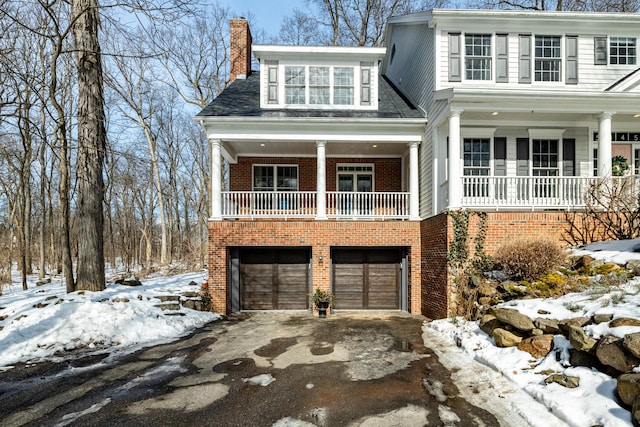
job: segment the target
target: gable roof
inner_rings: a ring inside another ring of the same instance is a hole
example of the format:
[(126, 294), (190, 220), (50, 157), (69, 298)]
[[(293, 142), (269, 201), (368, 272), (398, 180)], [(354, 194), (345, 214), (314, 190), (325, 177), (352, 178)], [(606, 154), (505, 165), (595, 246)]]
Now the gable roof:
[(640, 67), (632, 72), (626, 75), (607, 88), (605, 91), (610, 92), (626, 92), (631, 90), (636, 87), (640, 84)]
[(230, 85), (215, 99), (200, 112), (196, 117), (258, 117), (267, 119), (272, 118), (361, 118), (366, 119), (387, 118), (424, 118), (423, 114), (406, 100), (383, 76), (379, 78), (378, 94), (379, 98), (379, 110), (353, 110), (343, 109), (337, 110), (295, 109), (260, 109), (260, 72), (253, 71), (246, 79), (238, 79)]

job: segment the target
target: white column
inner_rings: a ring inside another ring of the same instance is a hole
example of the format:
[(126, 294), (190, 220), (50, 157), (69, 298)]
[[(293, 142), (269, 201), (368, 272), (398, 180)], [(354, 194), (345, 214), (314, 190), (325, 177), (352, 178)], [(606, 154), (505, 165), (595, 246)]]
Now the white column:
[(222, 220), (222, 170), (221, 147), (221, 141), (217, 139), (212, 139), (211, 142), (211, 216), (210, 220)]
[(316, 220), (327, 220), (326, 207), (326, 141), (316, 141), (317, 151), (317, 174), (316, 203), (317, 209), (316, 216)]
[(611, 125), (612, 117), (614, 113), (608, 112), (604, 112), (599, 117), (599, 129), (598, 136), (599, 140), (598, 147), (598, 175), (601, 177), (611, 176), (611, 170), (612, 164), (611, 160), (612, 156)]
[(461, 154), (460, 123), (460, 117), (463, 109), (451, 109), (449, 118), (448, 165), (448, 197), (449, 201), (448, 206), (449, 209), (456, 209), (462, 207), (462, 191)]
[(418, 150), (419, 142), (411, 142), (409, 145), (410, 149), (409, 154), (409, 174), (410, 210), (410, 220), (420, 220), (419, 211), (419, 173)]

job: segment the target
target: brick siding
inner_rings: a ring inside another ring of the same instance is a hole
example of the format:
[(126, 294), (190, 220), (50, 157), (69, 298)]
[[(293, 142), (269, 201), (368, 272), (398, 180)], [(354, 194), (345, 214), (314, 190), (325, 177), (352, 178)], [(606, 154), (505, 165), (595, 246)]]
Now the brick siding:
[(209, 276), (208, 283), (211, 296), (213, 310), (220, 313), (228, 313), (228, 280), (227, 275), (229, 248), (238, 247), (272, 246), (279, 247), (312, 247), (312, 281), (314, 289), (319, 288), (328, 289), (330, 285), (330, 251), (333, 246), (354, 247), (408, 247), (409, 278), (408, 301), (409, 311), (414, 314), (421, 314), (420, 278), (421, 272), (420, 223), (407, 221), (280, 221), (258, 220), (260, 221), (212, 221), (208, 222), (209, 232)]
[[(252, 191), (252, 166), (257, 164), (268, 165), (298, 165), (298, 185), (299, 191), (315, 191), (317, 178), (317, 161), (315, 157), (310, 158), (274, 157), (239, 157), (238, 163), (230, 165), (229, 170), (230, 190), (235, 191)], [(402, 182), (401, 159), (397, 158), (355, 159), (351, 158), (326, 158), (327, 182), (327, 191), (336, 191), (337, 173), (337, 163), (365, 163), (374, 165), (374, 188), (376, 192), (397, 192), (402, 191)]]

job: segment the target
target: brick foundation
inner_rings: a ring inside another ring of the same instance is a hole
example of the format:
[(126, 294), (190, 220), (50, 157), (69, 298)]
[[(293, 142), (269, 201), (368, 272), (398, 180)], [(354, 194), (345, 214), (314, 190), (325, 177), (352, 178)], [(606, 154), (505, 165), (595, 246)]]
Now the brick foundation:
[(312, 248), (312, 278), (313, 288), (329, 289), (331, 272), (330, 259), (330, 251), (332, 246), (355, 247), (408, 247), (409, 280), (408, 301), (409, 311), (413, 314), (421, 314), (421, 266), (420, 223), (408, 221), (296, 221), (257, 220), (255, 221), (210, 221), (208, 225), (209, 229), (209, 289), (212, 299), (213, 310), (220, 313), (228, 313), (228, 264), (229, 248), (261, 246), (288, 247), (303, 246)]

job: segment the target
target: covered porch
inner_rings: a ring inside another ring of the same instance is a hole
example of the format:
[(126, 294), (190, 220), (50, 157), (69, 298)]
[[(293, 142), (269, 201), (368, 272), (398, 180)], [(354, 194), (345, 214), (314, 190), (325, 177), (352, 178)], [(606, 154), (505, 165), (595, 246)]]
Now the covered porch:
[(588, 92), (584, 93), (524, 93), (507, 90), (489, 90), (485, 92), (457, 90), (447, 90), (439, 93), (440, 113), (433, 119), (435, 156), (438, 160), (434, 163), (433, 176), (435, 180), (433, 206), (435, 212), (463, 208), (490, 210), (581, 210), (589, 202), (590, 190), (596, 185), (606, 184), (612, 187), (623, 188), (628, 197), (637, 197), (640, 184), (640, 114), (635, 101), (637, 94), (629, 93)]
[[(290, 119), (286, 121), (245, 120), (243, 122), (243, 134), (220, 132), (220, 126), (209, 131), (212, 159), (211, 220), (300, 219), (321, 220), (419, 220), (419, 158), (418, 149), (422, 139), (425, 119), (386, 120), (322, 118)], [(229, 165), (229, 171), (223, 174), (223, 158)]]

